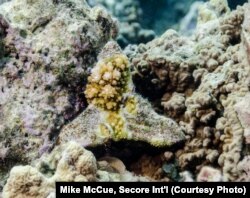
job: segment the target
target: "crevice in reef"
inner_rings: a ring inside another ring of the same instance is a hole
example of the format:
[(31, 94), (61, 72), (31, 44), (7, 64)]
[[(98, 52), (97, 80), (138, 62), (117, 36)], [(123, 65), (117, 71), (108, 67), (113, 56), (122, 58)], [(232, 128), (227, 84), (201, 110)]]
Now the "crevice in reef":
[[(117, 141), (110, 140), (105, 143), (105, 144), (97, 146), (92, 146), (86, 147), (86, 149), (91, 151), (95, 156), (97, 160), (102, 158), (105, 157), (115, 157), (119, 159), (123, 162), (126, 167), (128, 171), (130, 171), (134, 172), (134, 170), (133, 165), (137, 163), (142, 157), (149, 158), (154, 158), (161, 155), (164, 155), (165, 152), (169, 152), (173, 153), (177, 151), (179, 149), (183, 147), (184, 143), (185, 142), (181, 142), (170, 147), (155, 147), (145, 142), (139, 141), (132, 141), (134, 140), (129, 141), (125, 140)], [(164, 159), (162, 159), (162, 164), (164, 163)]]

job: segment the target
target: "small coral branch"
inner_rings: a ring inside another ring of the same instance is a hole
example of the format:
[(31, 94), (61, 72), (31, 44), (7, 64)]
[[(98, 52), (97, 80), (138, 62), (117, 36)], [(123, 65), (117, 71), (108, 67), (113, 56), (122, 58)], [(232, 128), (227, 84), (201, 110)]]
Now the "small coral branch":
[(88, 83), (85, 92), (86, 97), (89, 103), (93, 104), (105, 110), (110, 110), (114, 111), (118, 110), (120, 105), (122, 101), (122, 95), (127, 91), (128, 85), (129, 74), (128, 62), (127, 57), (121, 54), (117, 54), (110, 57), (99, 61), (96, 66), (92, 71), (91, 75), (88, 79)]

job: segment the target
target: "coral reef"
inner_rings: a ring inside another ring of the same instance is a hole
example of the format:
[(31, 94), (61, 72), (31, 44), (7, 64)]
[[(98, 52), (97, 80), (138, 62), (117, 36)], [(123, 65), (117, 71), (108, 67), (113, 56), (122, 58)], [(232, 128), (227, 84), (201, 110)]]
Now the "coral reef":
[[(160, 105), (166, 115), (176, 120), (185, 131), (187, 140), (184, 147), (175, 153), (179, 162), (179, 166), (184, 170), (192, 170), (197, 173), (204, 165), (208, 165), (222, 168), (223, 180), (227, 181), (229, 180), (233, 181), (240, 176), (237, 166), (241, 158), (243, 149), (243, 128), (236, 111), (234, 105), (242, 100), (245, 95), (249, 92), (249, 63), (247, 59), (248, 47), (244, 42), (242, 25), (244, 18), (244, 12), (248, 12), (246, 5), (230, 12), (226, 1), (210, 1), (200, 8), (198, 25), (194, 37), (183, 37), (178, 35), (175, 31), (171, 30), (166, 31), (162, 36), (146, 44), (129, 47), (125, 50), (129, 57), (133, 65), (133, 80), (139, 92), (153, 100), (156, 106)], [(245, 30), (245, 41), (249, 33)], [(240, 106), (238, 111), (243, 111)]]
[[(127, 90), (129, 74), (128, 62), (127, 57), (118, 53), (106, 58), (104, 57), (100, 60), (92, 71), (91, 75), (88, 79), (88, 83), (86, 87), (85, 93), (86, 97), (90, 103), (102, 108), (105, 110), (112, 110), (114, 111), (119, 109), (122, 101), (123, 95)], [(110, 50), (105, 48), (113, 48), (111, 47), (106, 47), (111, 45), (111, 46), (116, 44), (107, 44), (103, 51), (105, 52)]]
[[(177, 30), (186, 35), (190, 35), (194, 30), (196, 25), (197, 13), (198, 7), (206, 1), (204, 0), (197, 1), (193, 0), (158, 0), (156, 4), (154, 0), (123, 0), (119, 1), (111, 0), (88, 0), (89, 4), (93, 6), (96, 5), (101, 5), (105, 7), (110, 13), (118, 19), (120, 28), (120, 33), (117, 39), (118, 43), (123, 47), (127, 46), (129, 44), (136, 44), (145, 43), (150, 41), (158, 35), (160, 35), (170, 28)], [(242, 0), (236, 3), (232, 1), (229, 1), (229, 7), (234, 8), (238, 5), (243, 4), (247, 0)], [(185, 17), (184, 21), (181, 19)], [(222, 2), (227, 2), (223, 0)], [(213, 7), (212, 9), (217, 8)]]
[(237, 113), (238, 119), (239, 119), (241, 124), (244, 129), (244, 137), (245, 141), (244, 141), (246, 145), (249, 145), (250, 143), (250, 94), (247, 94), (246, 96), (235, 105), (235, 109)]
[[(55, 181), (250, 181), (250, 175), (250, 51), (250, 2), (231, 11), (229, 7), (233, 7), (235, 2), (223, 0), (213, 0), (194, 4), (190, 12), (183, 21), (180, 32), (167, 28), (177, 22), (189, 6), (183, 7), (185, 1), (161, 0), (151, 8), (153, 1), (75, 0), (14, 0), (7, 2), (0, 0), (0, 196), (9, 197), (55, 197)], [(161, 10), (170, 6), (175, 14), (166, 16)], [(166, 32), (155, 38), (155, 33), (148, 29), (154, 29), (156, 33)], [(195, 1), (191, 0), (184, 5), (190, 5)], [(162, 7), (155, 12), (154, 7)]]
[(155, 34), (153, 30), (143, 28), (140, 23), (142, 20), (142, 12), (143, 12), (140, 5), (140, 1), (136, 0), (125, 0), (117, 1), (113, 0), (109, 1), (105, 0), (88, 0), (89, 4), (93, 6), (96, 5), (101, 5), (105, 7), (114, 16), (118, 19), (119, 23), (119, 34), (117, 38), (117, 41), (121, 47), (125, 47), (129, 44), (134, 44), (145, 43), (155, 38)]
[(221, 171), (213, 168), (212, 167), (204, 166), (201, 170), (197, 177), (197, 181), (202, 182), (217, 182), (222, 181), (222, 176)]
[[(62, 146), (56, 147), (51, 154), (44, 156), (36, 162), (34, 166), (17, 166), (12, 169), (9, 177), (3, 191), (3, 196), (10, 198), (26, 197), (43, 198), (55, 193), (55, 181), (131, 181), (131, 179), (135, 181), (148, 181), (148, 179), (143, 177), (137, 177), (128, 172), (124, 167), (122, 172), (121, 170), (121, 166), (124, 166), (121, 161), (119, 162), (114, 158), (104, 158), (97, 162), (93, 154), (75, 142), (70, 142)], [(117, 169), (112, 169), (112, 167), (117, 167)], [(120, 167), (116, 164), (120, 164)]]
[[(158, 156), (154, 157), (145, 155), (143, 155), (137, 162), (131, 165), (131, 168), (135, 174), (146, 176), (154, 179), (159, 181), (160, 180), (163, 178), (164, 173), (162, 169), (164, 159), (163, 158), (162, 160), (163, 156)], [(164, 177), (164, 181), (170, 181), (169, 179), (165, 178)]]
[(174, 121), (163, 116), (158, 115), (147, 101), (140, 96), (134, 93), (129, 70), (126, 56), (122, 54), (121, 50), (115, 42), (111, 41), (105, 45), (99, 56), (99, 60), (97, 64), (93, 69), (88, 81), (85, 92), (87, 98), (90, 104), (84, 112), (80, 114), (77, 118), (63, 128), (60, 132), (58, 142), (63, 143), (75, 139), (79, 140), (78, 142), (83, 145), (103, 144), (107, 140), (111, 139), (116, 141), (125, 139), (130, 140), (144, 141), (155, 146), (170, 146), (176, 143), (183, 141), (185, 137), (182, 131)]
[[(115, 37), (117, 32), (116, 22), (112, 20), (110, 15), (100, 8), (90, 8), (84, 1), (78, 0), (53, 1), (49, 0), (39, 0), (35, 1), (21, 0), (14, 0), (0, 6), (0, 48), (4, 48), (4, 51), (0, 53), (0, 145), (2, 150), (8, 148), (8, 155), (4, 161), (0, 160), (0, 173), (5, 172), (15, 164), (26, 163), (36, 158), (49, 149), (57, 135), (61, 127), (84, 109), (87, 104), (85, 101), (83, 91), (90, 67), (95, 64), (98, 52), (109, 39)], [(0, 179), (2, 185), (3, 180)]]
[(239, 162), (237, 168), (241, 174), (240, 173), (240, 177), (236, 180), (238, 181), (249, 182), (250, 180), (250, 156), (248, 155), (246, 155), (243, 159), (243, 160)]
[[(143, 0), (139, 0), (141, 7), (143, 11), (142, 14), (143, 20), (141, 23), (143, 27), (146, 27), (155, 31), (157, 35), (160, 35), (170, 28), (177, 30), (179, 29), (179, 23), (189, 10), (192, 3), (196, 2), (196, 0), (177, 0), (179, 1), (173, 0), (158, 0), (157, 3), (153, 0), (149, 0), (145, 1)], [(199, 1), (203, 1), (205, 0), (201, 0)]]
[(187, 90), (190, 89), (195, 85), (192, 82), (192, 73), (199, 61), (196, 57), (192, 56), (194, 53), (194, 42), (187, 38), (180, 37), (176, 31), (172, 30), (168, 30), (160, 37), (150, 42), (145, 45), (141, 44), (133, 50), (131, 45), (131, 49), (127, 48), (126, 51), (134, 67), (133, 76), (133, 80), (136, 85), (137, 90), (144, 95), (149, 96), (157, 97), (163, 94), (166, 90), (169, 94), (175, 90), (178, 92), (184, 92), (186, 88)]

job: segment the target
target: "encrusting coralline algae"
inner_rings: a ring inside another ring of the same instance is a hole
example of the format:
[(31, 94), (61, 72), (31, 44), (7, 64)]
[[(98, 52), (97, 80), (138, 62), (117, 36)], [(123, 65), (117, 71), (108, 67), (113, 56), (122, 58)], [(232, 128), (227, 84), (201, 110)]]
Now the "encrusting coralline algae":
[[(14, 0), (0, 5), (0, 186), (5, 185), (3, 192), (4, 197), (39, 197), (54, 196), (54, 182), (59, 180), (64, 181), (218, 181), (250, 181), (249, 138), (250, 131), (249, 95), (250, 81), (249, 77), (250, 61), (250, 5), (238, 6), (236, 10), (230, 11), (226, 1), (211, 0), (200, 7), (197, 28), (191, 37), (180, 36), (175, 30), (168, 30), (161, 36), (146, 44), (130, 45), (123, 52), (114, 40), (118, 33), (117, 22), (101, 7), (89, 7), (85, 1), (79, 0)], [(142, 157), (128, 167), (118, 158), (109, 155), (99, 159), (85, 147), (94, 147), (105, 144), (110, 141), (117, 142), (121, 141), (146, 143), (153, 148), (166, 149), (156, 156), (150, 156), (146, 150)], [(153, 111), (154, 107), (165, 115), (161, 115)], [(69, 163), (68, 159), (72, 159), (73, 163)], [(170, 175), (169, 170), (176, 174)]]
[[(86, 107), (83, 91), (89, 70), (95, 63), (98, 52), (110, 38), (116, 37), (117, 29), (116, 23), (106, 11), (96, 7), (91, 9), (84, 1), (78, 0), (71, 1), (31, 0), (14, 0), (0, 6), (0, 36), (1, 40), (0, 45), (3, 50), (0, 54), (0, 140), (1, 150), (8, 148), (8, 158), (0, 160), (0, 172), (1, 178), (4, 178), (9, 169), (16, 164), (26, 164), (35, 159), (48, 150), (63, 125), (75, 117)], [(1, 186), (4, 180), (0, 179)]]

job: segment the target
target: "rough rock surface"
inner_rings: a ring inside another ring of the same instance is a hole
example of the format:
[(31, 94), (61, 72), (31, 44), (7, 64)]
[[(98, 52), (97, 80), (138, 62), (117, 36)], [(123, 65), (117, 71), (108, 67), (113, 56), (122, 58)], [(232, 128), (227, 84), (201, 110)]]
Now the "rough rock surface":
[(2, 155), (0, 159), (0, 176), (4, 173), (16, 163), (27, 163), (28, 161), (37, 157), (48, 149), (54, 137), (56, 137), (60, 129), (64, 124), (72, 119), (85, 108), (86, 104), (84, 97), (83, 92), (89, 69), (95, 63), (98, 52), (109, 39), (115, 37), (117, 32), (116, 24), (112, 19), (110, 15), (100, 8), (90, 8), (84, 1), (78, 0), (67, 0), (63, 1), (41, 0), (32, 1), (28, 0), (14, 0), (0, 6), (0, 48), (2, 49), (0, 53), (0, 149), (9, 155)]
[(159, 115), (153, 111), (151, 105), (146, 101), (140, 97), (137, 97), (136, 112), (131, 114), (126, 107), (120, 109), (119, 114), (111, 113), (101, 111), (93, 105), (89, 105), (85, 111), (69, 124), (62, 128), (58, 140), (61, 145), (70, 140), (75, 140), (83, 146), (90, 146), (102, 144), (109, 140), (115, 140), (113, 141), (124, 140), (142, 141), (158, 147), (171, 146), (176, 143), (184, 141), (185, 137), (182, 131), (173, 120)]
[(130, 73), (128, 69), (128, 62), (126, 56), (125, 57), (115, 42), (109, 42), (104, 47), (99, 56), (99, 60), (96, 66), (93, 68), (86, 87), (85, 94), (90, 104), (84, 112), (80, 114), (77, 118), (63, 128), (60, 133), (59, 138), (60, 143), (68, 142), (70, 140), (78, 140), (79, 143), (86, 146), (87, 145), (103, 144), (107, 140), (111, 139), (115, 141), (124, 140), (143, 141), (158, 147), (169, 146), (182, 141), (185, 139), (184, 135), (180, 127), (173, 120), (157, 114), (152, 108), (148, 101), (133, 92), (133, 86), (131, 83)]

